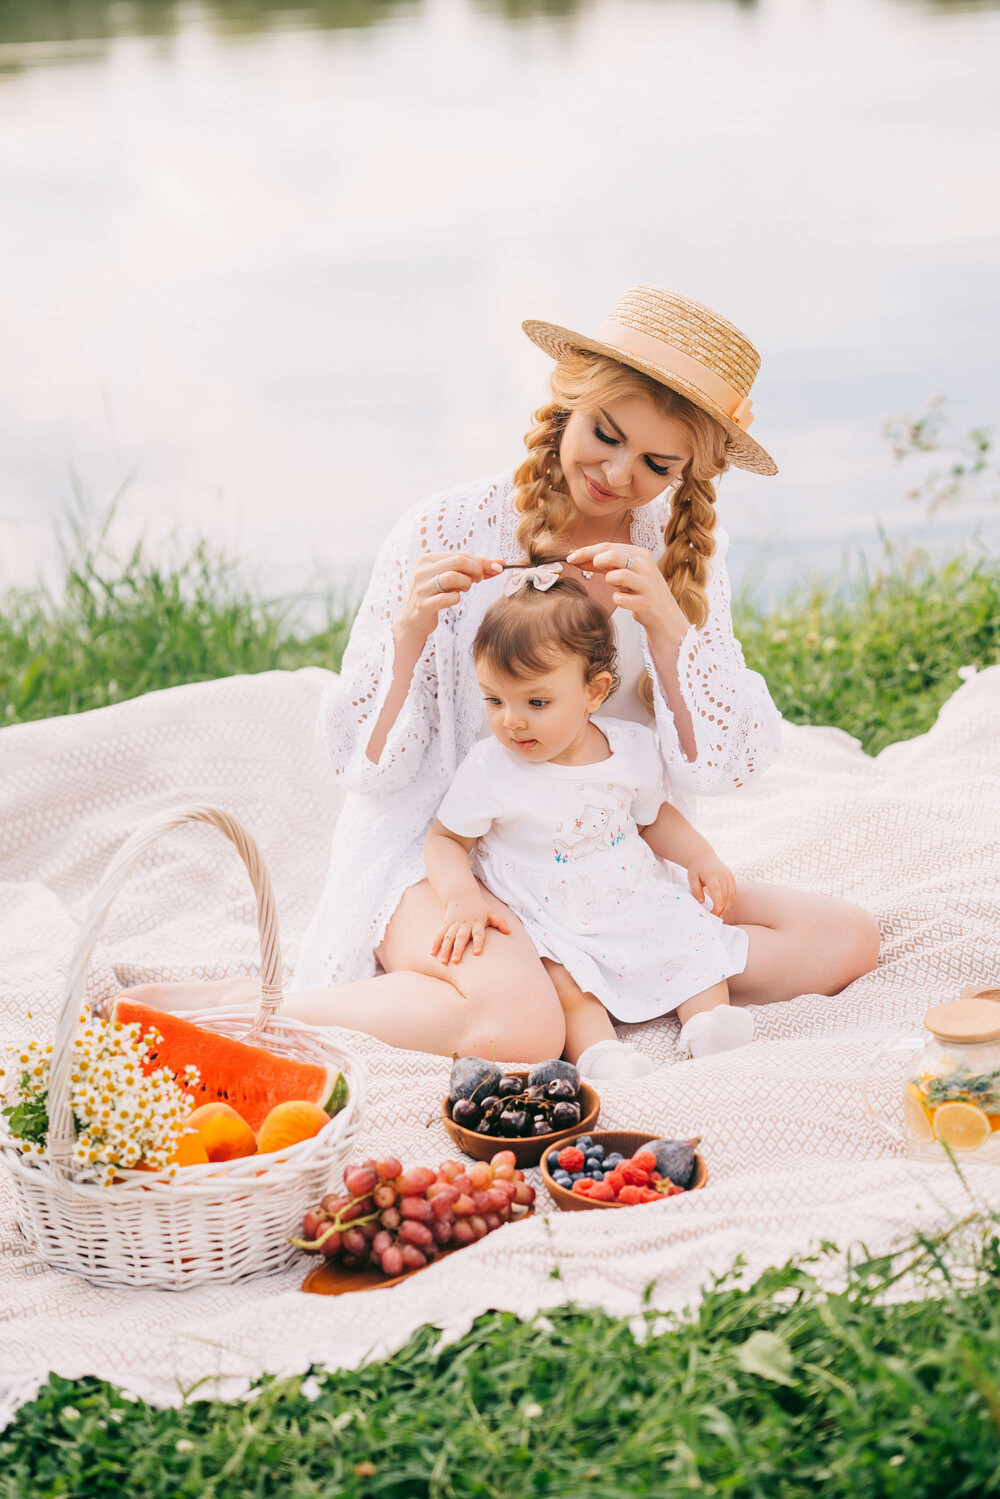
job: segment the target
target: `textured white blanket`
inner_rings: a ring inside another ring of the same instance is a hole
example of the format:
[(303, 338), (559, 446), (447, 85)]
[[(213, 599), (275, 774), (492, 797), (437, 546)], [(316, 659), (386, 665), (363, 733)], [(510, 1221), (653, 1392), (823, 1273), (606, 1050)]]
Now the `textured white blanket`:
[[(840, 894), (867, 904), (883, 924), (884, 952), (878, 971), (835, 999), (806, 998), (757, 1010), (758, 1039), (751, 1048), (698, 1062), (678, 1061), (673, 1021), (630, 1027), (633, 1038), (663, 1065), (642, 1083), (604, 1085), (601, 1125), (702, 1135), (711, 1177), (707, 1190), (663, 1205), (602, 1214), (544, 1212), (436, 1265), (398, 1288), (328, 1300), (300, 1295), (301, 1271), (234, 1287), (175, 1293), (105, 1290), (42, 1267), (18, 1245), (3, 1173), (0, 1182), (0, 1425), (51, 1370), (66, 1376), (100, 1375), (161, 1403), (179, 1399), (186, 1388), (232, 1397), (263, 1371), (297, 1373), (313, 1361), (343, 1367), (397, 1348), (424, 1322), (458, 1334), (489, 1306), (528, 1315), (562, 1301), (596, 1304), (622, 1315), (635, 1311), (651, 1281), (655, 1306), (681, 1307), (741, 1252), (751, 1274), (825, 1239), (882, 1251), (917, 1223), (929, 1227), (968, 1207), (966, 1189), (947, 1168), (909, 1164), (869, 1125), (858, 1087), (875, 1036), (912, 1032), (928, 1004), (954, 996), (963, 983), (1000, 980), (1000, 668), (992, 668), (959, 689), (930, 733), (869, 759), (840, 731), (787, 727), (780, 761), (747, 791), (700, 803), (700, 823), (739, 875)], [(152, 812), (189, 801), (212, 802), (236, 813), (258, 838), (273, 875), (289, 968), (323, 879), (337, 797), (312, 739), (316, 707), (327, 674), (310, 670), (179, 688), (107, 710), (0, 731), (0, 1041), (50, 1033), (76, 928), (112, 851)], [(109, 995), (127, 982), (254, 971), (253, 905), (242, 864), (213, 830), (190, 826), (163, 840), (118, 898), (94, 957), (91, 992)], [(372, 1077), (366, 1142), (414, 1162), (439, 1160), (453, 1151), (435, 1116), (449, 1064), (344, 1033), (366, 1056)], [(1000, 1171), (982, 1166), (968, 1180), (993, 1202), (1000, 1198)]]

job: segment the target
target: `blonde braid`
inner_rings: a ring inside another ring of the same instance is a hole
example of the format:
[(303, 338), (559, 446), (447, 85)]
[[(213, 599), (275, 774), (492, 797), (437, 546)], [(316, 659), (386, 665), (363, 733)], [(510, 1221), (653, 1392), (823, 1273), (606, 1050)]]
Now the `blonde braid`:
[(566, 491), (559, 453), (564, 428), (570, 413), (564, 406), (554, 402), (540, 408), (534, 414), (535, 424), (525, 436), (527, 456), (515, 472), (514, 481), (517, 493), (517, 507), (522, 517), (518, 526), (518, 539), (525, 555), (533, 560), (560, 550), (559, 542), (564, 536), (567, 540), (572, 527), (575, 509)]
[(658, 562), (659, 568), (685, 617), (699, 629), (705, 624), (708, 613), (706, 593), (710, 559), (715, 550), (714, 533), (717, 521), (714, 488), (710, 482), (693, 476), (689, 464), (680, 484), (673, 494), (670, 514), (665, 531), (665, 549)]

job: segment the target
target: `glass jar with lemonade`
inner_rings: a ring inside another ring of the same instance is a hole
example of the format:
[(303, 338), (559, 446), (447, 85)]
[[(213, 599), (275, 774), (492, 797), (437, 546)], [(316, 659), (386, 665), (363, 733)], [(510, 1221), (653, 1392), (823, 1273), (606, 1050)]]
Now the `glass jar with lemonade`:
[[(968, 992), (960, 999), (933, 1007), (924, 1017), (925, 1036), (900, 1043), (877, 1054), (869, 1065), (863, 1086), (868, 1111), (897, 1138), (901, 1137), (911, 1157), (948, 1161), (950, 1153), (956, 1156), (976, 1153), (978, 1160), (1000, 1161), (1000, 1001), (1000, 990), (994, 990), (995, 999)], [(901, 1119), (890, 1120), (873, 1107), (868, 1089), (873, 1071), (880, 1061), (892, 1054), (902, 1058)]]

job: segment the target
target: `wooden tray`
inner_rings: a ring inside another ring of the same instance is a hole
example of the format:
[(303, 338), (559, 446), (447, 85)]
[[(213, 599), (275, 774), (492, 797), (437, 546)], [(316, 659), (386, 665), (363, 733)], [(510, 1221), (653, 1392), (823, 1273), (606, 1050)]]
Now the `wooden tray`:
[[(579, 1135), (589, 1133), (599, 1117), (600, 1101), (595, 1089), (587, 1081), (581, 1081), (578, 1099), (581, 1106), (581, 1119), (579, 1124), (543, 1137), (507, 1137), (481, 1134), (456, 1124), (451, 1117), (451, 1104), (447, 1097), (442, 1101), (441, 1114), (444, 1127), (455, 1144), (465, 1153), (477, 1159), (489, 1161), (499, 1150), (513, 1150), (518, 1168), (538, 1165), (544, 1154), (554, 1147), (560, 1147)], [(513, 1069), (506, 1075), (521, 1078), (527, 1086), (528, 1070)]]
[[(603, 1208), (616, 1209), (630, 1205), (612, 1201), (607, 1202), (595, 1201), (566, 1189), (555, 1182), (549, 1171), (544, 1154), (540, 1164), (545, 1187), (558, 1207), (568, 1211)], [(603, 1145), (607, 1154), (620, 1152), (628, 1158), (642, 1146), (663, 1136), (651, 1133), (620, 1131), (592, 1132), (581, 1128), (576, 1135), (590, 1133), (593, 1143)], [(704, 1187), (708, 1179), (707, 1167), (702, 1157), (695, 1153), (695, 1173), (690, 1186), (685, 1190), (689, 1192)]]
[[(345, 1267), (330, 1259), (322, 1259), (307, 1274), (302, 1284), (301, 1291), (322, 1295), (338, 1295), (353, 1292), (392, 1287), (412, 1278), (430, 1265), (407, 1271), (396, 1277), (387, 1277), (374, 1267)], [(515, 1208), (511, 1223), (520, 1222), (533, 1215), (535, 1206), (531, 1205), (523, 1209)], [(432, 1265), (460, 1248), (473, 1246), (444, 1245)]]

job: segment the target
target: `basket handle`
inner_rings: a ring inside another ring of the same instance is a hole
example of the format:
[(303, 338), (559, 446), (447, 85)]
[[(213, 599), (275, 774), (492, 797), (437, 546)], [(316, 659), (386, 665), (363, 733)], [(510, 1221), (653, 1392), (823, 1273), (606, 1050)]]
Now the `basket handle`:
[(72, 1066), (72, 1046), (92, 952), (114, 898), (136, 864), (161, 835), (187, 822), (202, 822), (219, 829), (235, 846), (249, 874), (256, 897), (260, 943), (261, 1001), (246, 1040), (256, 1042), (282, 1004), (281, 956), (276, 909), (270, 877), (256, 842), (236, 818), (210, 805), (192, 805), (161, 814), (137, 829), (115, 854), (93, 896), (71, 957), (64, 999), (58, 1019), (51, 1058), (48, 1098), (48, 1157), (54, 1171), (68, 1175), (75, 1141), (74, 1122), (70, 1102), (70, 1077)]

